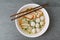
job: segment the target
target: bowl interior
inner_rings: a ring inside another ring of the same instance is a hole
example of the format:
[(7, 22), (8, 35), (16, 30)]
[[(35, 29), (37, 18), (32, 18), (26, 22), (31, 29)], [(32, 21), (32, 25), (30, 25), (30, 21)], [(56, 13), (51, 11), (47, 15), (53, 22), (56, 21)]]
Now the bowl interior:
[[(32, 35), (26, 34), (21, 30), (23, 29), (19, 28), (17, 21), (17, 18), (15, 21), (16, 26), (19, 32), (25, 36), (28, 37), (36, 37), (40, 36), (44, 33), (45, 33), (48, 28), (49, 24), (49, 16), (47, 12), (43, 7), (41, 10), (43, 13), (45, 17), (45, 22), (46, 22), (44, 27), (39, 33)], [(27, 9), (28, 8), (29, 8), (33, 7), (31, 8), (36, 7), (40, 5), (32, 3), (31, 4), (27, 4), (23, 6), (19, 9), (17, 13), (18, 13)]]

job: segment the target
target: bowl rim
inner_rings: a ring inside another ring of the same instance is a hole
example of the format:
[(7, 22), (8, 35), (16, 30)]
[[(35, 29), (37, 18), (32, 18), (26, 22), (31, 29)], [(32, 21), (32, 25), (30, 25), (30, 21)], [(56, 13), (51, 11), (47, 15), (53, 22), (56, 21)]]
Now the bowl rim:
[[(42, 8), (46, 13), (48, 16), (48, 21), (47, 26), (44, 30), (42, 29), (43, 30), (40, 35), (38, 32), (38, 35), (32, 36), (27, 35), (21, 31), (17, 23), (17, 20), (15, 20), (16, 27), (19, 32), (23, 35), (27, 37), (33, 38), (38, 37), (44, 34), (47, 30), (49, 26), (50, 20), (48, 13), (44, 8)], [(24, 5), (16, 12), (18, 13), (25, 7), (29, 6), (30, 5), (35, 5), (39, 6), (39, 4), (31, 3)]]

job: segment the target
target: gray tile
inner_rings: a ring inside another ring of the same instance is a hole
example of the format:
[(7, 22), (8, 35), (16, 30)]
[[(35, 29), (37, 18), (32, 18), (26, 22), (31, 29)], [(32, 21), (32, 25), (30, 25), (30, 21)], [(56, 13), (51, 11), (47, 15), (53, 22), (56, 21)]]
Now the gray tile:
[[(60, 40), (60, 0), (0, 0), (0, 40)], [(48, 29), (45, 34), (44, 34), (41, 36), (37, 38), (29, 38), (25, 37), (19, 33), (16, 27), (14, 22), (11, 22), (10, 17), (10, 15), (16, 13), (17, 12), (19, 8), (26, 4), (28, 4), (29, 3), (35, 3), (40, 4), (40, 5), (45, 3), (49, 3), (50, 6), (44, 9), (48, 10), (47, 11), (50, 17), (50, 24)]]

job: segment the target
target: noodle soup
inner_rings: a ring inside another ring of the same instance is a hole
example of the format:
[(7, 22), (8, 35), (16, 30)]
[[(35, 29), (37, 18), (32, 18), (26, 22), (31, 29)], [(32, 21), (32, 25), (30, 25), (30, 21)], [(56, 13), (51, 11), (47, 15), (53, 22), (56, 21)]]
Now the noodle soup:
[(24, 33), (29, 34), (35, 34), (40, 32), (43, 28), (45, 24), (45, 17), (42, 11), (40, 10), (33, 12), (21, 17), (22, 18), (16, 19), (18, 20), (18, 24), (20, 28), (21, 28)]

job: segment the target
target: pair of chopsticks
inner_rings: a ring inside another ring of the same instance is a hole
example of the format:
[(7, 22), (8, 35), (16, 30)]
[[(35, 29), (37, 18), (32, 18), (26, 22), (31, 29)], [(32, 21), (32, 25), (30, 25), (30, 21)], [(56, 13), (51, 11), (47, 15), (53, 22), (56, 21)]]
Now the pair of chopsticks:
[[(22, 12), (11, 15), (10, 17), (15, 17), (10, 20), (12, 21), (21, 17), (30, 13), (34, 12), (38, 10), (46, 7), (47, 6), (49, 5), (47, 4), (43, 4), (43, 5), (35, 7), (31, 9), (23, 11)], [(19, 15), (19, 16), (18, 17), (18, 15)]]

